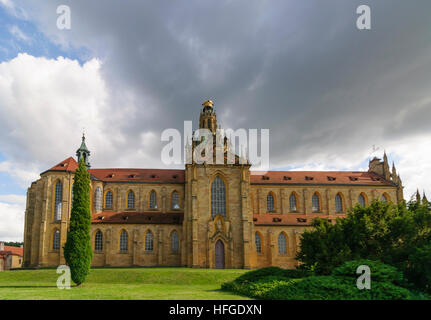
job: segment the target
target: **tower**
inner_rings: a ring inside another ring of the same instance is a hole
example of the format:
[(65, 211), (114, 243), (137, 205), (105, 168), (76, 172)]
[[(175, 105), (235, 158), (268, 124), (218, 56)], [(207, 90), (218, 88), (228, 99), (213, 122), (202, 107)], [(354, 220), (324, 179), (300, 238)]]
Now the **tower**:
[(203, 108), (203, 109), (200, 115), (200, 123), (199, 128), (202, 129), (208, 129), (214, 134), (216, 133), (217, 127), (217, 119), (216, 114), (213, 107), (213, 103), (211, 100), (207, 100), (202, 104)]
[[(185, 175), (185, 207), (183, 231), (187, 236), (183, 242), (185, 254), (183, 258), (183, 264), (194, 267), (219, 268), (251, 268), (250, 253), (252, 246), (253, 216), (249, 204), (249, 194), (250, 166), (247, 162), (242, 164), (238, 155), (234, 154), (232, 163), (227, 161), (229, 143), (228, 138), (217, 134), (218, 124), (212, 101), (207, 99), (201, 106), (199, 129), (207, 129), (213, 134), (213, 154), (215, 158), (220, 150), (223, 161), (201, 162), (193, 161), (186, 164)], [(192, 151), (204, 141), (201, 136), (199, 140), (193, 141)]]
[(85, 134), (83, 134), (82, 138), (82, 142), (80, 147), (76, 152), (77, 160), (79, 164), (80, 161), (82, 157), (88, 170), (91, 167), (89, 162), (90, 152), (87, 147), (85, 143)]

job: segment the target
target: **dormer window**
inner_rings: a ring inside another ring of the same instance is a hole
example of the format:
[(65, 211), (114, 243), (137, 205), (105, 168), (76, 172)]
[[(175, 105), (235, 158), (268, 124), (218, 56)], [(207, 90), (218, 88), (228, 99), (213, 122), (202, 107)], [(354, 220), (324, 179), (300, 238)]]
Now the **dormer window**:
[(352, 181), (357, 181), (358, 179), (359, 178), (355, 177), (350, 176), (349, 179)]
[(132, 174), (127, 177), (131, 178), (135, 178), (138, 176), (136, 174)]
[(292, 178), (288, 176), (284, 176), (283, 179), (286, 180), (291, 180)]
[(262, 180), (268, 180), (271, 179), (267, 176), (262, 176)]
[(305, 180), (310, 181), (314, 179), (314, 177), (308, 176), (307, 177), (306, 175)]
[(327, 177), (328, 181), (334, 181), (337, 179), (334, 177), (329, 176)]
[(112, 178), (116, 175), (112, 173), (107, 176), (108, 178)]

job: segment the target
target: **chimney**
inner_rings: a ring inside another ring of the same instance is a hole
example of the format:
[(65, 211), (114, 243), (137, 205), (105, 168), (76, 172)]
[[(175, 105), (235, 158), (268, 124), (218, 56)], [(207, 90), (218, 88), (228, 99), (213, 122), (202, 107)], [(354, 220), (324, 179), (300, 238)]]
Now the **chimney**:
[(0, 240), (0, 251), (4, 251), (4, 242), (1, 242)]

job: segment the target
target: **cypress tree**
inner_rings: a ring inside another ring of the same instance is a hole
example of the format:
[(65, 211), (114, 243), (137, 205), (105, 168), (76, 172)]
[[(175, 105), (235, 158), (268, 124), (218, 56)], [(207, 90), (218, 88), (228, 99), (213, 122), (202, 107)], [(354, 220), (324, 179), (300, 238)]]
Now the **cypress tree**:
[(90, 270), (91, 263), (93, 256), (90, 233), (91, 222), (90, 201), (90, 177), (83, 159), (79, 160), (79, 168), (76, 170), (73, 187), (73, 197), (70, 221), (69, 231), (67, 235), (67, 240), (64, 247), (64, 255), (68, 266), (70, 267), (72, 280), (78, 285), (82, 284), (85, 280)]

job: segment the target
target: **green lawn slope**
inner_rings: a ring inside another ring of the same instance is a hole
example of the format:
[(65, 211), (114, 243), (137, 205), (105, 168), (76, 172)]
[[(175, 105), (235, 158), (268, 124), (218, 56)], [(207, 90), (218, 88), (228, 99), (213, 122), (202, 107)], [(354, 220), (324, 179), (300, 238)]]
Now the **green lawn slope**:
[(145, 299), (190, 300), (249, 299), (244, 296), (219, 290), (222, 283), (233, 280), (247, 271), (243, 270), (224, 270), (180, 268), (93, 268), (84, 284), (79, 287), (73, 287), (69, 290), (59, 290), (56, 285), (58, 275), (55, 269), (27, 270), (21, 270), (0, 272), (0, 300), (10, 299), (43, 300), (50, 299), (54, 300), (61, 299)]

